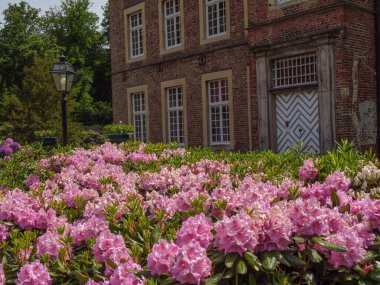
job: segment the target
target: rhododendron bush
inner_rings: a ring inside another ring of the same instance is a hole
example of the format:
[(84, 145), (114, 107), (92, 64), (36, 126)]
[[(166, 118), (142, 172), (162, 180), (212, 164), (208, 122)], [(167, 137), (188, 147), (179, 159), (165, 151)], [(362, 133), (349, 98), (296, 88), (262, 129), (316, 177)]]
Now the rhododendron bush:
[[(32, 148), (1, 162), (0, 223), (0, 284), (131, 284), (163, 284), (380, 284), (380, 202), (377, 189), (380, 185), (378, 165), (370, 153), (362, 156), (348, 144), (341, 145), (337, 150), (322, 156), (306, 155), (295, 151), (282, 154), (267, 152), (245, 154), (192, 149), (185, 150), (171, 145), (149, 145), (134, 143), (118, 145), (107, 143), (92, 149), (74, 149), (49, 156)], [(17, 181), (11, 174), (18, 170)]]

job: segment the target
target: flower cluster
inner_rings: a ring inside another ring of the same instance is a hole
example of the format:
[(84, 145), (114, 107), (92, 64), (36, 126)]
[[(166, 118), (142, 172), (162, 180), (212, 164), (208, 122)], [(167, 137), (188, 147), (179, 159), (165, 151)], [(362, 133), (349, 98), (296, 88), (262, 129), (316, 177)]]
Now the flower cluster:
[[(15, 280), (16, 284), (49, 284), (53, 282), (45, 265), (40, 262), (48, 254), (51, 259), (71, 263), (73, 255), (88, 249), (83, 259), (88, 255), (103, 278), (96, 274), (87, 277), (101, 282), (90, 280), (86, 284), (123, 284), (142, 285), (146, 281), (133, 273), (146, 265), (153, 279), (163, 274), (182, 284), (199, 284), (215, 272), (210, 253), (215, 251), (225, 254), (235, 253), (241, 258), (247, 251), (256, 254), (293, 249), (306, 250), (315, 249), (335, 268), (342, 266), (352, 268), (365, 257), (369, 247), (374, 244), (376, 234), (380, 229), (380, 200), (374, 200), (368, 193), (358, 200), (350, 196), (351, 180), (341, 172), (330, 173), (324, 181), (312, 182), (317, 177), (318, 171), (312, 160), (306, 160), (299, 170), (299, 179), (287, 178), (271, 182), (260, 174), (250, 173), (242, 176), (235, 174), (231, 165), (223, 161), (204, 159), (194, 163), (183, 163), (186, 150), (164, 150), (161, 154), (149, 153), (143, 143), (137, 150), (130, 151), (123, 149), (123, 145), (118, 146), (107, 143), (91, 150), (77, 149), (67, 154), (56, 155), (39, 161), (24, 183), (28, 192), (17, 188), (12, 191), (0, 191), (0, 222), (0, 242), (11, 242), (15, 233), (23, 233), (29, 230), (36, 234), (23, 249), (17, 252), (15, 259), (22, 266)], [(327, 249), (313, 241), (316, 236), (346, 249), (339, 252)], [(143, 166), (154, 166), (151, 171), (124, 171), (134, 163)], [(371, 171), (363, 168), (359, 181), (376, 177)], [(132, 217), (136, 208), (138, 214), (145, 219), (145, 225), (138, 225)], [(156, 165), (167, 163), (176, 156), (180, 165), (165, 164), (157, 171)], [(309, 240), (307, 244), (294, 243), (294, 237), (301, 237)], [(149, 232), (155, 226), (165, 229), (157, 235)], [(0, 266), (0, 285), (6, 279)], [(63, 248), (67, 255), (62, 257)]]
[(19, 285), (48, 285), (52, 284), (52, 280), (45, 265), (44, 265), (38, 260), (34, 261), (36, 262), (26, 264), (21, 268), (19, 273), (17, 275), (17, 279), (16, 284)]
[[(110, 258), (116, 265), (125, 264), (129, 270), (140, 270), (141, 268), (140, 266), (134, 263), (127, 250), (125, 246), (123, 237), (120, 235), (116, 235), (105, 229), (96, 240), (93, 250), (94, 255), (98, 262), (107, 262)], [(113, 270), (106, 263), (106, 269), (105, 274), (109, 276), (111, 275)]]
[(18, 151), (23, 151), (20, 144), (16, 142), (12, 139), (11, 138), (7, 138), (1, 145), (0, 143), (0, 158), (10, 158), (10, 156), (14, 153)]
[(5, 226), (7, 225), (0, 224), (0, 242), (2, 242), (6, 241), (9, 235), (9, 227)]
[(150, 254), (147, 259), (147, 265), (152, 275), (156, 275), (164, 274), (171, 275), (174, 264), (180, 248), (173, 242), (168, 243), (164, 240), (160, 240), (160, 242), (154, 245)]
[(318, 173), (318, 169), (316, 168), (312, 159), (309, 159), (304, 161), (303, 165), (299, 170), (299, 174), (298, 172), (299, 177), (303, 180), (314, 180), (316, 177)]
[(4, 276), (3, 264), (0, 264), (0, 285), (5, 285), (6, 281), (5, 274)]
[(176, 243), (162, 240), (157, 244), (153, 246), (152, 251), (149, 255), (147, 261), (148, 268), (153, 275), (165, 274), (170, 275), (182, 284), (188, 283), (193, 284), (201, 284), (199, 283), (211, 274), (211, 261), (207, 256), (207, 249), (213, 239), (212, 233), (213, 225), (210, 218), (205, 217), (204, 213), (196, 216), (191, 217), (184, 222), (181, 228), (177, 233), (177, 238)]
[(215, 245), (217, 248), (222, 250), (226, 253), (236, 252), (242, 255), (244, 252), (249, 251), (253, 252), (255, 248), (258, 243), (258, 229), (255, 224), (253, 220), (250, 216), (242, 212), (230, 218), (226, 217), (221, 221), (220, 221), (215, 224), (215, 228), (217, 232), (215, 236)]
[(211, 232), (213, 228), (213, 224), (210, 218), (205, 217), (204, 213), (196, 216), (188, 218), (183, 224), (181, 228), (177, 233), (177, 238), (176, 243), (181, 247), (191, 242), (198, 242), (203, 248), (207, 249), (213, 239), (213, 236)]

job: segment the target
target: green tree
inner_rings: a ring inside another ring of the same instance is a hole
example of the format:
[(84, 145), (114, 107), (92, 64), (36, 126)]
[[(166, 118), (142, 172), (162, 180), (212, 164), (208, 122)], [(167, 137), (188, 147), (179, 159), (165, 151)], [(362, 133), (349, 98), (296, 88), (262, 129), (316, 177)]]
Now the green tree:
[[(24, 77), (21, 86), (14, 86), (9, 93), (7, 97), (5, 110), (6, 114), (6, 128), (2, 130), (2, 136), (11, 135), (22, 142), (34, 140), (34, 131), (44, 129), (54, 129), (60, 132), (61, 121), (60, 96), (55, 89), (50, 74), (47, 72), (53, 61), (45, 59), (36, 59), (34, 65), (30, 67), (26, 67), (24, 71)], [(69, 111), (75, 107), (75, 103), (72, 97), (69, 96)]]
[(50, 57), (57, 53), (57, 47), (54, 39), (43, 33), (41, 29), (41, 20), (39, 16), (40, 9), (32, 8), (26, 1), (22, 1), (18, 4), (9, 4), (7, 9), (3, 11), (4, 17), (4, 23), (0, 31), (0, 87), (10, 88), (13, 84), (20, 85), (23, 79), (23, 71), (25, 67), (32, 67), (36, 58), (45, 57)]
[(93, 68), (96, 63), (97, 57), (102, 48), (105, 43), (105, 40), (102, 34), (98, 29), (99, 18), (96, 14), (90, 11), (92, 4), (89, 0), (62, 0), (60, 8), (51, 10), (47, 12), (44, 18), (44, 28), (46, 33), (56, 38), (57, 42), (76, 69), (79, 69), (85, 67)]
[[(77, 70), (77, 75), (76, 84), (78, 87), (75, 92), (77, 100), (80, 103), (75, 111), (76, 120), (86, 125), (110, 123), (112, 117), (111, 98), (110, 61), (110, 53), (108, 39), (108, 31), (109, 27), (108, 20), (103, 20), (101, 31), (98, 24), (99, 20), (98, 16), (89, 10), (92, 4), (89, 0), (63, 0), (59, 9), (49, 11), (44, 18), (44, 26), (47, 34), (56, 37), (57, 42)], [(108, 5), (104, 9), (104, 13), (108, 18)]]

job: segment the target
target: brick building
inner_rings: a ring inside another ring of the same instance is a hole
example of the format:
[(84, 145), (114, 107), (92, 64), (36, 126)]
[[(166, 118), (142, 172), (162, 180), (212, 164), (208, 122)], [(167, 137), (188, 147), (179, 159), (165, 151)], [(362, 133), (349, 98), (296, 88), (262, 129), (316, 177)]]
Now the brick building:
[(376, 145), (376, 98), (374, 0), (180, 0), (110, 0), (111, 49), (114, 121), (129, 122), (135, 126), (135, 139), (154, 142), (169, 142), (176, 141), (187, 146), (211, 146), (217, 149), (271, 149), (281, 152), (301, 139), (308, 150), (323, 152), (334, 146), (334, 142), (344, 139), (354, 140), (359, 147), (366, 148)]

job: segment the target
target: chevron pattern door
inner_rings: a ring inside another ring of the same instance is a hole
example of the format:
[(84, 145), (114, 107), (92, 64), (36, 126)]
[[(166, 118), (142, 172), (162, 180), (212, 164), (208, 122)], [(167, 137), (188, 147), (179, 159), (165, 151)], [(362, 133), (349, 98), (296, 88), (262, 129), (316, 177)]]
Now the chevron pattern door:
[(277, 133), (277, 151), (282, 152), (294, 146), (297, 146), (298, 142), (302, 140), (303, 147), (303, 151), (318, 153), (320, 152), (319, 119), (319, 107), (318, 94), (317, 90), (302, 90), (304, 91), (289, 92), (276, 95), (276, 111)]

